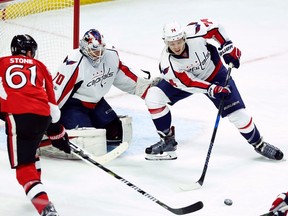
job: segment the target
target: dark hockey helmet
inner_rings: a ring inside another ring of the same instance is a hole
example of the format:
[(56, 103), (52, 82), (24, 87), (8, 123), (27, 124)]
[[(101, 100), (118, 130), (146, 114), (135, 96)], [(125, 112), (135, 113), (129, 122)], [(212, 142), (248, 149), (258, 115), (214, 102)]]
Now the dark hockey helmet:
[(30, 35), (26, 34), (22, 35), (18, 35), (14, 36), (11, 42), (11, 51), (12, 55), (27, 55), (27, 51), (31, 51), (31, 54), (33, 58), (34, 58), (36, 54), (37, 48), (38, 47), (36, 42)]

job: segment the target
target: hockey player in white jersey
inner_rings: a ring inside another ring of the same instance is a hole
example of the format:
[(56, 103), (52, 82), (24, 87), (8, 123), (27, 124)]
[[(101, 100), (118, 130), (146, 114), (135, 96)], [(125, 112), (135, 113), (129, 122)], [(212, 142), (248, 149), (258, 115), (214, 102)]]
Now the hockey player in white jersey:
[[(195, 93), (204, 93), (214, 104), (218, 109), (222, 96), (225, 97), (223, 110), (221, 116), (228, 117), (229, 121), (238, 129), (240, 133), (255, 150), (257, 152), (265, 157), (275, 160), (281, 160), (284, 154), (277, 148), (264, 141), (259, 131), (254, 123), (251, 115), (246, 111), (244, 103), (231, 76), (227, 86), (223, 86), (225, 82), (227, 71), (222, 62), (220, 56), (222, 56), (226, 64), (232, 63), (236, 69), (240, 66), (240, 59), (241, 53), (239, 49), (235, 47), (232, 42), (226, 34), (223, 27), (207, 19), (203, 19), (197, 22), (190, 22), (183, 30), (178, 22), (173, 22), (166, 24), (163, 29), (163, 38), (165, 45), (162, 53), (159, 67), (163, 80), (156, 85), (148, 90), (145, 100), (155, 126), (160, 136), (160, 141), (146, 149), (146, 159), (151, 160), (169, 160), (177, 158), (175, 151), (177, 147), (177, 143), (175, 139), (174, 128), (171, 124), (171, 114), (167, 104), (172, 105), (181, 100)], [(219, 44), (218, 51), (215, 46), (208, 42), (211, 38)]]
[(71, 129), (87, 127), (92, 127), (100, 129), (106, 129), (106, 134), (107, 142), (111, 144), (116, 145), (122, 141), (123, 135), (122, 123), (116, 113), (104, 98), (113, 85), (123, 91), (144, 98), (147, 90), (153, 81), (139, 77), (128, 67), (120, 61), (117, 51), (112, 48), (108, 48), (105, 43), (103, 35), (97, 29), (89, 29), (80, 41), (80, 47), (66, 57), (53, 79), (56, 97), (57, 102), (61, 110), (61, 117), (60, 121), (66, 129)]

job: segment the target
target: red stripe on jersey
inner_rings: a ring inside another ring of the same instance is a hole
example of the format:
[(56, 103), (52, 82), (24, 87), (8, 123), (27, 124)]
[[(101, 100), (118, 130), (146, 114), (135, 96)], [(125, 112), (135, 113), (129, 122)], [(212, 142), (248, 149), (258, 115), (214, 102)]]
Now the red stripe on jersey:
[(123, 62), (119, 61), (119, 69), (124, 72), (125, 75), (130, 78), (134, 81), (137, 82), (137, 76), (125, 65), (121, 63)]
[(216, 64), (215, 68), (212, 73), (206, 80), (207, 82), (211, 82), (217, 74), (218, 73), (220, 69), (223, 65), (222, 61), (218, 61), (217, 66)]
[(60, 97), (57, 102), (57, 104), (61, 103), (61, 102), (66, 96), (67, 95), (72, 91), (75, 85), (79, 72), (79, 67), (77, 67), (74, 72), (70, 79), (67, 83)]
[(14, 143), (14, 139), (15, 141), (17, 140), (13, 138), (13, 134), (14, 136), (18, 135), (16, 133), (15, 123), (14, 125), (13, 122), (14, 120), (13, 115), (9, 114), (11, 115), (8, 115), (6, 119), (5, 119), (8, 126), (8, 128), (6, 129), (8, 133), (7, 139), (8, 141), (8, 150), (9, 158), (11, 162), (11, 167), (13, 168), (17, 166), (17, 154), (15, 157), (14, 153), (17, 152), (17, 149), (14, 148), (17, 148), (17, 142)]
[(149, 109), (147, 110), (151, 113), (149, 114), (157, 114), (162, 112), (166, 107), (167, 106), (162, 106), (164, 107), (153, 109)]
[(82, 105), (87, 108), (92, 109), (94, 109), (96, 107), (97, 103), (88, 102), (82, 101), (81, 100)]
[(225, 43), (225, 39), (224, 38), (219, 31), (218, 28), (217, 28), (210, 30), (210, 32), (209, 30), (205, 36), (204, 34), (204, 38), (209, 39), (213, 38), (217, 40), (221, 45)]
[(195, 81), (189, 78), (187, 74), (185, 72), (179, 73), (181, 72), (174, 71), (174, 73), (175, 77), (179, 79), (185, 86), (190, 87), (194, 87), (204, 89), (208, 89), (209, 85), (206, 84), (201, 82)]
[(148, 87), (141, 96), (142, 99), (145, 99), (148, 91), (150, 87)]

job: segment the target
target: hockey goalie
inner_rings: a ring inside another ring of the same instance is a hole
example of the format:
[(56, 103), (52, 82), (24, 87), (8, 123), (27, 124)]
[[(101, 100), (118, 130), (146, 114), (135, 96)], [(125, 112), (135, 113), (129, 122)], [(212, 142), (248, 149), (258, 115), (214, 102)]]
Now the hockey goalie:
[[(127, 93), (139, 96), (140, 98), (144, 99), (148, 88), (154, 84), (155, 80), (142, 78), (138, 76), (127, 66), (123, 64), (119, 58), (118, 52), (113, 48), (106, 47), (103, 36), (97, 29), (89, 29), (80, 41), (80, 47), (72, 51), (64, 60), (58, 69), (53, 79), (54, 88), (57, 102), (61, 110), (61, 115), (60, 122), (66, 129), (71, 141), (95, 155), (105, 155), (110, 146), (119, 146), (114, 149), (116, 149), (122, 145), (131, 143), (132, 133), (131, 117), (123, 116), (118, 116), (111, 106), (108, 103), (104, 97), (113, 86)], [(49, 140), (46, 139), (41, 145), (39, 152), (45, 156), (64, 158), (72, 159), (73, 156), (61, 152), (49, 145)]]
[[(123, 138), (120, 140), (107, 140), (106, 133), (106, 129), (99, 129), (92, 127), (84, 127), (72, 129), (66, 129), (69, 139), (73, 144), (75, 144), (89, 153), (100, 163), (103, 164), (110, 161), (114, 159), (123, 153), (127, 150), (131, 142), (132, 138), (132, 118), (128, 116), (119, 116), (121, 122), (123, 134)], [(66, 153), (56, 148), (51, 145), (51, 141), (48, 136), (44, 136), (38, 150), (38, 154), (42, 156), (50, 157), (54, 158), (65, 159), (77, 160), (79, 159), (76, 155)]]

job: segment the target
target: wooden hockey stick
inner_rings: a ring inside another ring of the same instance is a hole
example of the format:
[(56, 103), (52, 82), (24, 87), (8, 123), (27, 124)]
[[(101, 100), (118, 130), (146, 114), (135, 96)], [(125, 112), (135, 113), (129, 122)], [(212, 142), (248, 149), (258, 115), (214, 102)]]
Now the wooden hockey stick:
[[(181, 189), (187, 191), (197, 189), (201, 187), (203, 185), (206, 174), (208, 167), (209, 162), (211, 154), (215, 139), (219, 123), (222, 111), (224, 106), (224, 102), (225, 98), (223, 97), (222, 97), (220, 102), (218, 111), (215, 123), (214, 128), (210, 142), (209, 148), (207, 154), (203, 170), (201, 176), (198, 181), (192, 184), (189, 184), (180, 186)], [(232, 62), (231, 64), (230, 62), (227, 75), (225, 80), (224, 87), (227, 86), (233, 66)]]

